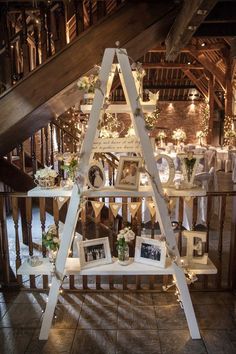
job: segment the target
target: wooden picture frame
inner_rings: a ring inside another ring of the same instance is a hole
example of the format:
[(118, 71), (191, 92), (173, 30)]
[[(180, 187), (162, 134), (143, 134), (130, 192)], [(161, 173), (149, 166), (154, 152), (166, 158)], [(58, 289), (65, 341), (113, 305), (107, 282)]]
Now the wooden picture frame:
[(166, 245), (165, 241), (143, 237), (136, 236), (135, 250), (135, 254), (134, 261), (137, 262), (150, 265), (156, 266), (160, 268), (165, 268), (166, 260)]
[(105, 184), (105, 174), (104, 169), (102, 163), (96, 160), (93, 160), (89, 165), (88, 171), (87, 174), (87, 183), (90, 188), (94, 190), (98, 190), (103, 188)]
[(140, 169), (142, 165), (142, 158), (140, 157), (131, 157), (121, 156), (120, 159), (118, 167), (117, 175), (116, 177), (115, 188), (120, 189), (134, 190), (138, 190), (139, 186), (140, 173)]
[(84, 269), (94, 267), (105, 264), (112, 263), (112, 260), (109, 242), (108, 236), (103, 238), (100, 238), (83, 241), (78, 241), (78, 249), (80, 260), (80, 265), (81, 269)]

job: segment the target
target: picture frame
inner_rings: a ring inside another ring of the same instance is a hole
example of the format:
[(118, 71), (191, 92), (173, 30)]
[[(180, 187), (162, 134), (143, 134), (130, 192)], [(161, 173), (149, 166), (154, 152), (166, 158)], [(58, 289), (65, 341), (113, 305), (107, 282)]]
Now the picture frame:
[(135, 250), (135, 254), (134, 261), (140, 263), (151, 265), (161, 268), (165, 268), (166, 260), (166, 245), (165, 241), (158, 239), (153, 239), (146, 237), (142, 237), (138, 236), (136, 237)]
[(134, 190), (138, 190), (139, 186), (140, 173), (140, 169), (142, 165), (142, 158), (140, 157), (131, 157), (121, 156), (120, 159), (118, 167), (116, 179), (115, 184), (115, 188), (120, 189)]
[(90, 188), (94, 190), (98, 190), (103, 188), (105, 184), (105, 172), (102, 163), (96, 160), (94, 160), (90, 162), (87, 174), (87, 183)]
[(99, 238), (88, 240), (82, 241), (78, 241), (78, 251), (80, 259), (80, 265), (81, 269), (83, 269), (95, 267), (106, 264), (112, 263), (112, 260), (109, 242), (108, 236), (103, 238)]

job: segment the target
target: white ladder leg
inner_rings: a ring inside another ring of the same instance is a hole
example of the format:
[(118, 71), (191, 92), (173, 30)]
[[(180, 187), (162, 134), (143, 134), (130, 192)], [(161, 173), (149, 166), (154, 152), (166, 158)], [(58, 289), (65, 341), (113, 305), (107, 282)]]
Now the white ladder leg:
[(42, 340), (46, 340), (48, 339), (49, 333), (51, 326), (55, 309), (57, 302), (59, 291), (62, 282), (55, 277), (53, 277), (51, 286), (48, 298), (48, 302), (43, 316), (43, 320), (40, 332), (39, 339)]
[(173, 266), (175, 271), (174, 277), (182, 300), (182, 303), (186, 318), (188, 325), (189, 331), (192, 339), (200, 339), (201, 337), (200, 333), (194, 310), (191, 299), (185, 276), (183, 270), (180, 268), (174, 263), (173, 262)]

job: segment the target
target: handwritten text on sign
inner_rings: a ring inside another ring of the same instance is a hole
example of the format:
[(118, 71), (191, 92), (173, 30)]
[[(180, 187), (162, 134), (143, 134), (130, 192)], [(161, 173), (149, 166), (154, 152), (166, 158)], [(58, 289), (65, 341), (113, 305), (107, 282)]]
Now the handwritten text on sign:
[(95, 139), (93, 146), (93, 152), (133, 152), (140, 151), (140, 144), (139, 140), (135, 137), (129, 137), (125, 138), (99, 138)]

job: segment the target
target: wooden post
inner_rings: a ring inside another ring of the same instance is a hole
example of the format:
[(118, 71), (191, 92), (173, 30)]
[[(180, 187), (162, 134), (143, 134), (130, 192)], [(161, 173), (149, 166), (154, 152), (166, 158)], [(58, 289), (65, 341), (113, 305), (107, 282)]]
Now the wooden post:
[(27, 39), (27, 30), (26, 15), (25, 10), (22, 10), (22, 20), (23, 24), (22, 33), (22, 41), (23, 59), (23, 74), (24, 76), (29, 73), (30, 69), (30, 61), (28, 44)]
[(49, 141), (48, 126), (46, 126), (45, 128), (44, 126), (44, 130), (45, 146), (45, 163), (48, 167), (49, 165)]
[(41, 31), (40, 35), (41, 39), (41, 48), (42, 62), (44, 62), (46, 60), (47, 56), (47, 36), (45, 20), (46, 8), (44, 3), (42, 2), (40, 2), (40, 11), (41, 27)]
[(2, 273), (2, 280), (4, 285), (9, 285), (10, 281), (10, 269), (9, 254), (8, 239), (6, 222), (6, 218), (5, 201), (4, 197), (0, 197), (0, 258)]
[(23, 143), (19, 145), (18, 148), (19, 160), (20, 164), (20, 168), (22, 172), (25, 172), (25, 156), (24, 147)]
[(36, 149), (35, 135), (32, 135), (30, 140), (31, 156), (31, 161), (32, 165), (33, 175), (36, 173), (37, 167)]
[(5, 43), (5, 50), (0, 56), (0, 93), (7, 89), (11, 86), (12, 82), (11, 60), (10, 54), (11, 49), (10, 47), (8, 30), (7, 17), (7, 7), (3, 5), (1, 5), (0, 20), (0, 39), (1, 43)]
[(66, 27), (65, 16), (64, 5), (62, 2), (52, 13), (52, 29), (54, 42), (55, 48), (55, 52), (57, 52), (61, 50), (66, 44)]
[(236, 196), (233, 196), (232, 199), (232, 217), (231, 230), (230, 249), (230, 262), (229, 281), (230, 285), (235, 292), (236, 288)]
[(47, 57), (51, 57), (52, 55), (51, 37), (51, 11), (50, 6), (48, 6), (46, 11), (46, 15), (47, 31)]
[(106, 2), (103, 0), (97, 0), (97, 20), (99, 20), (105, 16), (106, 14)]
[[(27, 226), (28, 238), (29, 252), (29, 256), (33, 256), (33, 249), (32, 230), (32, 199), (30, 198), (26, 198), (26, 218)], [(30, 275), (30, 286), (31, 288), (35, 288), (35, 277), (34, 275)]]
[(207, 138), (207, 143), (210, 144), (212, 143), (213, 133), (214, 115), (214, 78), (212, 74), (210, 73), (208, 73), (208, 93), (209, 111), (209, 122), (208, 129), (209, 127)]
[(54, 127), (52, 123), (50, 123), (50, 163), (53, 167), (54, 165), (54, 148), (53, 135), (53, 131)]
[(226, 62), (226, 84), (225, 103), (225, 115), (228, 116), (232, 116), (232, 111), (233, 97), (232, 86), (231, 67), (230, 53), (229, 50), (224, 50)]
[[(16, 197), (12, 197), (12, 214), (14, 223), (15, 233), (15, 243), (16, 257), (15, 261), (16, 265), (16, 270), (20, 267), (21, 263), (20, 250), (19, 231), (19, 215), (18, 198)], [(22, 282), (22, 277), (21, 275), (17, 275), (17, 278), (20, 283)]]
[(83, 1), (81, 0), (75, 0), (74, 2), (75, 6), (75, 10), (76, 26), (76, 34), (77, 36), (82, 32), (84, 31), (84, 14)]
[(39, 57), (39, 30), (37, 25), (35, 25), (34, 28), (34, 32), (35, 48), (36, 53), (35, 56), (35, 63), (36, 67), (40, 64)]

